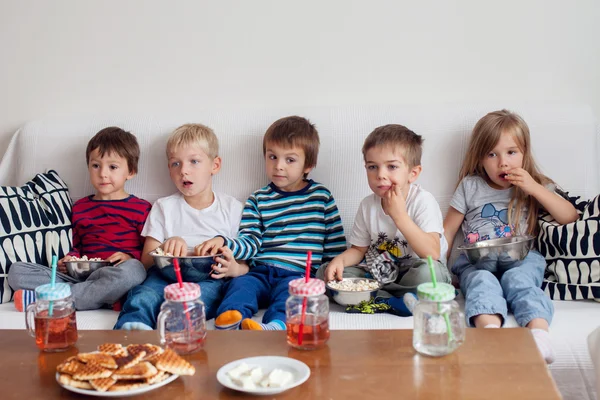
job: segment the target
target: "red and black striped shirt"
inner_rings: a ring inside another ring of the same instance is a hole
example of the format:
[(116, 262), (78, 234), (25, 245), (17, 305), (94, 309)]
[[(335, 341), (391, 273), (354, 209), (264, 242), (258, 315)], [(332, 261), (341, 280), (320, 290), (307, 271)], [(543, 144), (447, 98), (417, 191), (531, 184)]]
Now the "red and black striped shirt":
[(93, 195), (79, 200), (73, 205), (72, 212), (73, 250), (68, 255), (81, 257), (85, 255), (89, 258), (96, 257), (105, 259), (116, 252), (121, 252), (129, 254), (136, 259), (140, 259), (144, 239), (141, 235), (144, 224), (151, 208), (151, 204), (147, 201), (131, 195), (123, 200), (92, 200)]

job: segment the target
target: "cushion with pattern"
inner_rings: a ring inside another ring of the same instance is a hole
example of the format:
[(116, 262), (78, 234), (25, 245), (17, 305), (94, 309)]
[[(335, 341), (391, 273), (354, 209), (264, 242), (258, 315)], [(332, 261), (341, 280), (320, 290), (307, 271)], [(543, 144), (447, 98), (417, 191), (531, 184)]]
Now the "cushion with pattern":
[(37, 175), (30, 181), (20, 187), (14, 187), (4, 186), (0, 187), (0, 303), (9, 302), (12, 296), (12, 291), (9, 286), (6, 278), (12, 263), (19, 261), (50, 265), (53, 255), (57, 255), (60, 260), (70, 249), (72, 245), (71, 218), (72, 203), (66, 183), (61, 179), (56, 171), (51, 170), (46, 173)]

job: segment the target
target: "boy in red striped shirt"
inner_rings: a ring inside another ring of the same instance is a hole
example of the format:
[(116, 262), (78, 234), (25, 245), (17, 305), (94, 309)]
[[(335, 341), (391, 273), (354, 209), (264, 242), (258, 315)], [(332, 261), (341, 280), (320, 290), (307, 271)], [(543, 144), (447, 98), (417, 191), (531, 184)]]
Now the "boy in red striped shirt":
[[(109, 127), (100, 131), (89, 141), (86, 151), (86, 158), (90, 179), (97, 193), (76, 201), (72, 209), (73, 249), (58, 262), (57, 281), (71, 284), (71, 290), (77, 310), (95, 309), (114, 304), (133, 287), (143, 282), (146, 275), (145, 268), (139, 260), (144, 242), (141, 232), (151, 207), (150, 203), (127, 193), (124, 188), (125, 182), (136, 175), (140, 151), (138, 143), (134, 135), (116, 127)], [(50, 282), (50, 270), (47, 266), (23, 262), (12, 263), (8, 276), (9, 285), (15, 292), (14, 299), (17, 310), (22, 311), (30, 303), (35, 301), (35, 287)], [(92, 273), (84, 282), (68, 275), (64, 262), (84, 255), (90, 258), (98, 258), (111, 262), (112, 266), (100, 268)]]

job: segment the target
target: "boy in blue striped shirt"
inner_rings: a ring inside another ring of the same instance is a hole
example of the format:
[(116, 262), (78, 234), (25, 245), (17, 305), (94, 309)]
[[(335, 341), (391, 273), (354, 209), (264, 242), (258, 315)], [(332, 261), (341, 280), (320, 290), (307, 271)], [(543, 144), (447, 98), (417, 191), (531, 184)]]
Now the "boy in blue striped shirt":
[[(311, 250), (314, 272), (322, 264), (330, 261), (346, 249), (345, 237), (339, 213), (331, 192), (323, 185), (307, 178), (308, 174), (316, 165), (319, 147), (319, 137), (314, 125), (304, 118), (295, 115), (277, 120), (267, 130), (263, 139), (263, 151), (265, 158), (267, 175), (272, 183), (253, 193), (246, 202), (238, 235), (235, 239), (218, 236), (203, 243), (195, 249), (198, 255), (214, 254), (224, 251), (223, 246), (232, 250), (235, 260), (248, 260), (249, 272), (226, 283), (224, 299), (218, 310), (215, 325), (217, 329), (237, 329), (264, 330), (285, 330), (285, 302), (288, 296), (288, 282), (304, 276), (307, 251)], [(251, 320), (252, 316), (262, 307), (268, 307), (261, 323)], [(237, 268), (247, 268), (244, 262)]]

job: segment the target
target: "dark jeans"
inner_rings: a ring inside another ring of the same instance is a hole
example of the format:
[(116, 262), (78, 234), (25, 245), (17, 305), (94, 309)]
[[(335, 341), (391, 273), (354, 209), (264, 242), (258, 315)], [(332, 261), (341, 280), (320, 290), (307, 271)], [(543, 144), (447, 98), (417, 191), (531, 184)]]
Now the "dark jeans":
[(217, 316), (228, 310), (236, 310), (240, 312), (243, 318), (250, 318), (258, 312), (259, 308), (267, 308), (262, 320), (266, 323), (276, 320), (286, 322), (285, 303), (288, 297), (288, 285), (291, 280), (305, 277), (303, 272), (288, 270), (272, 266), (261, 264), (255, 266), (246, 274), (235, 278), (226, 283), (223, 301), (217, 311)]
[[(173, 266), (169, 265), (161, 269), (155, 266), (151, 267), (147, 272), (147, 278), (142, 284), (135, 287), (129, 291), (128, 296), (116, 323), (113, 329), (120, 329), (126, 322), (139, 322), (156, 329), (156, 322), (160, 307), (164, 300), (164, 288), (170, 284), (177, 282)], [(225, 283), (223, 279), (214, 279), (210, 277), (212, 259), (185, 261), (180, 264), (183, 281), (198, 283), (201, 288), (201, 298), (205, 305), (207, 319), (214, 319), (217, 306), (222, 297), (222, 288)]]

